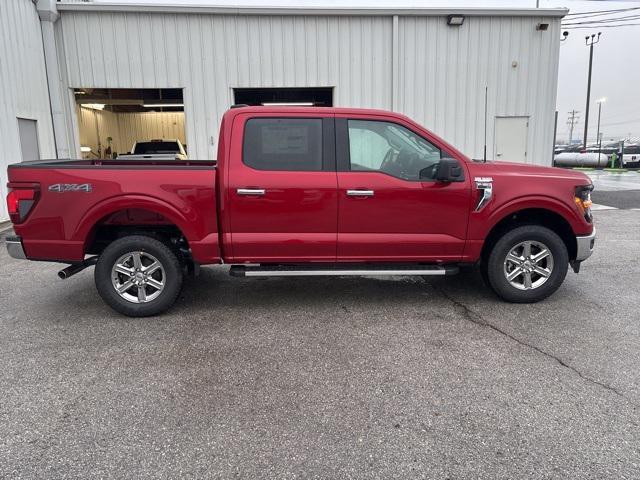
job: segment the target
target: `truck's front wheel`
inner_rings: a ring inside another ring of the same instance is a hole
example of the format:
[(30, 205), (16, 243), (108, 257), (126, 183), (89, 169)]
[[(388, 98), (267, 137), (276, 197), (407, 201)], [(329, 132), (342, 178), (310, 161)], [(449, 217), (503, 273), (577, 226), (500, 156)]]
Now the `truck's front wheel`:
[(496, 294), (507, 301), (517, 303), (531, 303), (539, 301), (554, 293), (560, 286), (564, 280), (568, 267), (568, 254), (566, 246), (560, 237), (550, 229), (537, 225), (525, 225), (511, 230), (505, 234), (496, 242), (483, 266), (483, 275)]
[(95, 270), (95, 282), (99, 293), (105, 302), (115, 310), (128, 316), (139, 317), (155, 315), (167, 310), (175, 301), (180, 291), (183, 279), (181, 267), (175, 254), (163, 243), (153, 238), (141, 235), (132, 235), (113, 241), (100, 255)]

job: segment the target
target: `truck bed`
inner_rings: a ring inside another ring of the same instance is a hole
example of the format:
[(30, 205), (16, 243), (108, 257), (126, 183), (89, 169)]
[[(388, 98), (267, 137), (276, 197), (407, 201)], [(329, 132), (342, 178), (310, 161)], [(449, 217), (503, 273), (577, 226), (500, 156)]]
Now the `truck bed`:
[(8, 167), (10, 169), (33, 168), (75, 168), (80, 169), (96, 167), (108, 168), (145, 167), (151, 167), (158, 166), (164, 168), (176, 167), (180, 168), (184, 167), (210, 169), (216, 167), (217, 162), (210, 160), (172, 160), (140, 159), (46, 159), (42, 160), (29, 161), (13, 164)]
[(175, 225), (181, 232), (192, 250), (194, 259), (200, 263), (216, 263), (219, 258), (217, 217), (216, 212), (216, 161), (92, 160), (71, 160), (42, 160), (9, 165), (9, 188), (18, 188), (22, 185), (33, 185), (37, 190), (37, 200), (24, 220), (14, 226), (15, 233), (24, 239), (23, 244), (26, 255), (31, 259), (70, 262), (81, 262), (101, 225), (141, 226), (162, 225)]

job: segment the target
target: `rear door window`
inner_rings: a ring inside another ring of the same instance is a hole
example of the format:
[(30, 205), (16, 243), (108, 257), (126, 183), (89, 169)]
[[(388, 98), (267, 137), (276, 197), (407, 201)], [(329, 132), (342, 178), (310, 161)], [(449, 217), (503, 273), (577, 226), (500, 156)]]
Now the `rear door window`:
[(258, 170), (287, 171), (322, 171), (323, 167), (322, 134), (322, 119), (318, 118), (254, 118), (248, 120), (245, 125), (243, 148), (243, 164)]

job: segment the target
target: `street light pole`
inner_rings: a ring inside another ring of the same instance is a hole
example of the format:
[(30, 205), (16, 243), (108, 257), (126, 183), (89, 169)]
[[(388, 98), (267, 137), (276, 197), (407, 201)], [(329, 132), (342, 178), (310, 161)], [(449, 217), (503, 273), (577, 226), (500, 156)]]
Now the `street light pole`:
[(600, 127), (601, 111), (602, 105), (606, 100), (606, 98), (602, 98), (598, 100), (598, 111), (597, 132), (597, 138), (596, 138), (598, 142), (598, 163), (599, 165), (601, 150), (601, 146)]
[(601, 33), (599, 31), (598, 34), (593, 34), (585, 37), (585, 41), (586, 45), (590, 47), (590, 52), (588, 72), (588, 77), (587, 94), (585, 116), (585, 123), (583, 141), (583, 148), (586, 148), (587, 144), (588, 123), (589, 117), (590, 92), (591, 90), (592, 63), (593, 57), (593, 46), (599, 42), (600, 37)]

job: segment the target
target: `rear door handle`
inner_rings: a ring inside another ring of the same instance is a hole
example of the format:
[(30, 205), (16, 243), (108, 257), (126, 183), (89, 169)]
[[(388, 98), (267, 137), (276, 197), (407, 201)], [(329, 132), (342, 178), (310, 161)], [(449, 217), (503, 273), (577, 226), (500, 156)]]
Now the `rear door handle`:
[(265, 189), (254, 189), (242, 188), (238, 188), (237, 190), (237, 194), (239, 195), (254, 196), (260, 196), (265, 194)]
[(359, 197), (370, 197), (374, 196), (374, 191), (372, 190), (347, 190), (347, 192), (346, 192), (348, 196)]

